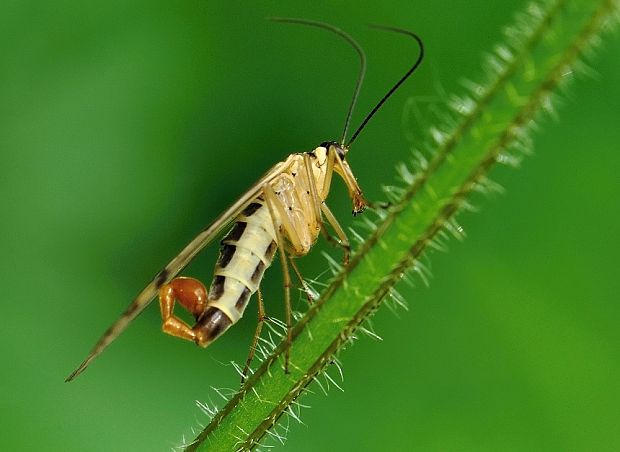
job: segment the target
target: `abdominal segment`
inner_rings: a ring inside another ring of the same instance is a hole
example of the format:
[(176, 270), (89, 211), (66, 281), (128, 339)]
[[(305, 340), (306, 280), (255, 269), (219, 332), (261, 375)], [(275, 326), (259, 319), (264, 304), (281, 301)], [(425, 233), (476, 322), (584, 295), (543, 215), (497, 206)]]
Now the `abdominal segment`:
[(210, 342), (220, 335), (231, 325), (237, 322), (243, 314), (251, 296), (257, 291), (265, 270), (270, 266), (277, 248), (273, 221), (270, 215), (269, 210), (262, 199), (256, 198), (239, 216), (231, 229), (221, 242), (220, 254), (215, 267), (214, 277), (209, 292), (206, 311), (198, 319), (195, 330), (205, 329), (209, 331)]

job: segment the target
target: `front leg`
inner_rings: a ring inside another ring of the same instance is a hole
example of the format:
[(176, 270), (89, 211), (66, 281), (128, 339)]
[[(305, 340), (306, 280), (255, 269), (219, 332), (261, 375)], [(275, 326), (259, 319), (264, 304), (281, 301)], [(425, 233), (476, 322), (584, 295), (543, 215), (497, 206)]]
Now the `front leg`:
[[(344, 251), (343, 264), (348, 266), (351, 249), (350, 243), (344, 231), (331, 211), (325, 202), (323, 202), (320, 207), (322, 212), (327, 220), (327, 222), (331, 225), (339, 239), (340, 240), (335, 242), (342, 247)], [(329, 238), (333, 240), (330, 235)]]
[[(318, 189), (312, 171), (310, 157), (306, 153), (304, 156), (305, 172), (310, 189), (312, 203), (316, 218), (322, 233), (330, 243), (341, 246), (344, 251), (343, 264), (347, 265), (349, 261), (350, 249), (350, 245), (344, 232), (331, 212), (326, 205), (324, 200), (321, 200), (318, 194)], [(339, 238), (339, 241), (334, 239), (326, 228), (322, 218), (322, 212), (327, 217), (327, 221), (334, 229)], [(330, 179), (333, 169), (334, 153), (332, 153), (328, 162), (327, 174)], [(330, 182), (326, 180), (327, 188)]]
[(353, 208), (352, 212), (354, 216), (364, 211), (368, 204), (364, 197), (361, 189), (358, 184), (356, 179), (352, 172), (348, 163), (338, 153), (335, 146), (330, 146), (329, 150), (331, 151), (334, 159), (334, 169), (343, 179), (348, 190), (353, 203)]

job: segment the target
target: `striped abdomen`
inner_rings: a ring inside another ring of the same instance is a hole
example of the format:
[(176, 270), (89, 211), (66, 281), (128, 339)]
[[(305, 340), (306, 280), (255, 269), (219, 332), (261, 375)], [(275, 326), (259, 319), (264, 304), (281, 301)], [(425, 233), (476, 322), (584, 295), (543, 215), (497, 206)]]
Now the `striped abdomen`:
[(240, 214), (232, 228), (222, 240), (219, 258), (215, 267), (214, 278), (209, 291), (207, 308), (197, 322), (198, 330), (201, 326), (210, 332), (209, 343), (241, 318), (251, 296), (257, 291), (266, 268), (270, 266), (277, 248), (275, 232), (269, 210), (261, 198), (257, 198)]

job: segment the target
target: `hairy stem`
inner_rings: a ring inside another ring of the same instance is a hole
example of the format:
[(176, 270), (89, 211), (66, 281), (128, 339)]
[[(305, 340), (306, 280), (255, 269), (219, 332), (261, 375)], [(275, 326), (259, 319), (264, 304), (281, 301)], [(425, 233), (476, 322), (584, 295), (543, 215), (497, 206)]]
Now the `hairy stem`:
[(255, 448), (285, 412), (295, 417), (290, 406), (333, 360), (336, 353), (349, 341), (356, 330), (393, 290), (394, 285), (410, 270), (423, 272), (419, 259), (427, 247), (437, 245), (436, 238), (446, 230), (458, 235), (458, 228), (452, 221), (454, 215), (468, 206), (466, 199), (472, 190), (488, 188), (486, 173), (497, 162), (511, 163), (528, 147), (530, 131), (539, 112), (551, 111), (552, 94), (580, 65), (578, 59), (597, 42), (599, 34), (617, 20), (619, 5), (618, 0), (555, 0), (533, 4), (517, 17), (515, 25), (507, 29), (506, 40), (486, 61), (487, 79), (479, 84), (469, 83), (469, 95), (451, 99), (452, 112), (447, 111), (445, 122), (431, 129), (432, 153), (429, 159), (419, 158), (414, 169), (403, 171), (406, 184), (392, 206), (354, 255), (349, 265), (341, 269), (319, 299), (294, 327), (289, 375), (284, 372), (284, 343), (277, 346), (240, 389), (189, 446), (187, 450), (243, 450)]

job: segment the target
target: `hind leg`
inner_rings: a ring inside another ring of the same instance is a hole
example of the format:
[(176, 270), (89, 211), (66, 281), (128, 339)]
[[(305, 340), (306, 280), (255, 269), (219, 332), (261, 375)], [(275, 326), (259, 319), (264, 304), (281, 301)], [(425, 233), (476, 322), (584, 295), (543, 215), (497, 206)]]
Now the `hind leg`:
[(294, 261), (293, 257), (289, 255), (289, 261), (296, 275), (299, 280), (307, 299), (309, 305), (313, 304), (314, 300), (311, 289), (307, 282), (305, 281), (298, 268)]
[(176, 301), (197, 319), (205, 311), (207, 300), (207, 291), (204, 285), (199, 281), (193, 278), (179, 277), (161, 287), (159, 293), (160, 308), (163, 322), (162, 329), (165, 333), (177, 337), (195, 342), (197, 341), (196, 333), (189, 325), (179, 318), (173, 313), (175, 301)]
[(257, 291), (258, 305), (258, 319), (257, 326), (255, 331), (247, 360), (244, 368), (242, 374), (241, 380), (241, 384), (243, 385), (248, 375), (251, 363), (254, 357), (262, 329), (263, 324), (266, 318), (262, 293), (259, 287)]

